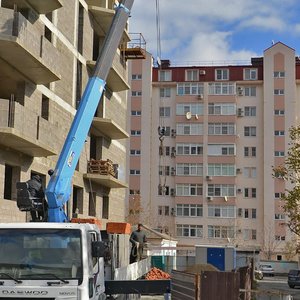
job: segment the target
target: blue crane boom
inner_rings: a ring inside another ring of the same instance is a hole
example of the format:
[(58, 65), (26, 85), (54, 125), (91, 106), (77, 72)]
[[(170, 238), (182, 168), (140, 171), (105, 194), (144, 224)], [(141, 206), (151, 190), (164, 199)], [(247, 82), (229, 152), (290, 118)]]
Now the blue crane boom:
[(64, 210), (64, 204), (70, 199), (72, 188), (72, 178), (77, 164), (95, 113), (104, 90), (107, 76), (112, 65), (114, 56), (118, 47), (130, 13), (134, 0), (123, 0), (118, 5), (111, 25), (100, 54), (97, 60), (93, 75), (88, 82), (84, 92), (69, 132), (61, 152), (55, 168), (45, 192), (48, 202), (48, 222), (67, 222), (68, 218)]

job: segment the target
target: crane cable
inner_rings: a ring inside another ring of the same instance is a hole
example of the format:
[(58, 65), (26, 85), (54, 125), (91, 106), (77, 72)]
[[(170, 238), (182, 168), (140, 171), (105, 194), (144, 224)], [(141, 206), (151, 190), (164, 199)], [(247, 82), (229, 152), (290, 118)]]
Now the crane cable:
[[(159, 90), (159, 95), (160, 99), (159, 104), (159, 121), (158, 132), (160, 144), (159, 145), (159, 168), (161, 168), (159, 171), (159, 185), (162, 193), (163, 195), (165, 191), (166, 181), (164, 153), (163, 152), (164, 148), (164, 144), (163, 144), (165, 133), (164, 118), (161, 114), (161, 109), (165, 108), (164, 107), (162, 97), (160, 92)], [(162, 69), (161, 62), (161, 44), (160, 23), (160, 19), (159, 0), (156, 0), (156, 20), (157, 42), (157, 64), (160, 70)]]

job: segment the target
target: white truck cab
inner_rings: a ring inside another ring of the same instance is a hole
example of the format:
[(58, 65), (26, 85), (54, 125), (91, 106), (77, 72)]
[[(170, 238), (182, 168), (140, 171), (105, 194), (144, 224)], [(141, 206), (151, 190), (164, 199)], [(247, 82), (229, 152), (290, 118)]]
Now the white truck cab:
[(104, 246), (102, 242), (99, 227), (93, 224), (59, 223), (35, 223), (14, 223), (0, 224), (0, 299), (14, 299), (25, 298), (35, 299), (66, 299), (70, 300), (85, 299), (106, 299), (104, 291), (104, 265), (103, 260)]

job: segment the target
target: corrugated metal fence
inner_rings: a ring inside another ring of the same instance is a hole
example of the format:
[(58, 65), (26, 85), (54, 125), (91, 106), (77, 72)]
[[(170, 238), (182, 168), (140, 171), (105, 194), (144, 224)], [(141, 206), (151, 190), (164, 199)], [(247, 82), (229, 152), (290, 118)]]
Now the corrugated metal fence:
[(240, 277), (238, 272), (226, 272), (204, 271), (199, 274), (195, 274), (184, 272), (172, 270), (171, 291), (172, 296), (172, 300), (217, 300), (239, 300)]

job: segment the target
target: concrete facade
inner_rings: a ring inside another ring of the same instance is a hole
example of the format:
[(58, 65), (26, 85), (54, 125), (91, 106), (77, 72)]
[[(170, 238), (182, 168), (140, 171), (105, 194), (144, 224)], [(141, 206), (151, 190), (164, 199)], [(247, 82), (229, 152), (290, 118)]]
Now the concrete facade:
[(178, 245), (186, 246), (201, 245), (223, 245), (238, 246), (238, 250), (250, 253), (259, 253), (263, 259), (285, 260), (289, 255), (286, 244), (296, 240), (287, 227), (280, 194), (290, 187), (280, 178), (272, 178), (272, 168), (283, 163), (288, 150), (289, 128), (293, 125), (298, 125), (299, 107), (299, 76), (300, 65), (293, 49), (279, 42), (264, 51), (263, 57), (251, 59), (251, 63), (244, 65), (236, 65), (172, 66), (169, 61), (163, 61), (161, 67), (152, 67), (152, 59), (150, 53), (145, 61), (133, 61), (130, 71), (133, 79), (131, 89), (131, 119), (129, 201), (129, 217), (135, 222), (141, 222), (151, 227), (167, 233), (179, 240)]
[[(25, 181), (35, 174), (41, 175), (45, 187), (49, 181), (48, 170), (54, 168), (87, 82), (92, 73), (95, 63), (114, 13), (114, 1), (69, 1), (57, 0), (37, 1), (33, 0), (27, 1), (18, 0), (14, 1), (2, 1), (0, 9), (0, 78), (0, 222), (20, 222), (28, 220), (28, 215), (19, 211), (16, 204), (16, 190), (15, 185), (17, 181)], [(70, 218), (75, 213), (80, 217), (96, 217), (102, 220), (104, 230), (108, 221), (125, 221), (125, 196), (127, 184), (125, 176), (114, 177), (106, 174), (89, 174), (88, 163), (91, 159), (104, 160), (109, 159), (121, 169), (126, 170), (127, 107), (128, 71), (126, 58), (119, 48), (117, 51), (113, 65), (107, 79), (106, 91), (102, 97), (73, 179), (73, 195), (65, 207)], [(127, 29), (125, 29), (120, 46), (128, 41)], [(97, 16), (100, 10), (102, 19)]]

